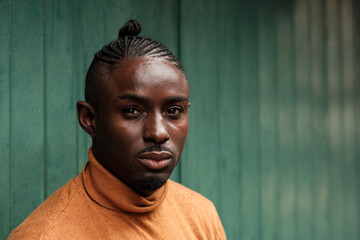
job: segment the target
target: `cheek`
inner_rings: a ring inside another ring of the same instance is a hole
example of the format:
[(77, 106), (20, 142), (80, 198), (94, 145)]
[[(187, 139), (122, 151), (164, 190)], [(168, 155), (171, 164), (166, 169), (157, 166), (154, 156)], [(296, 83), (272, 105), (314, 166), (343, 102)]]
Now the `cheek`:
[(118, 148), (128, 148), (136, 147), (138, 141), (141, 140), (141, 128), (136, 124), (130, 123), (126, 121), (125, 121), (120, 117), (114, 117), (112, 121), (107, 121), (109, 122), (104, 123), (104, 128), (102, 132), (104, 133), (104, 136), (102, 136), (102, 140), (104, 140), (109, 144), (115, 144), (114, 146)]
[(116, 138), (118, 142), (126, 145), (130, 145), (139, 140), (141, 140), (141, 135), (138, 126), (131, 124), (119, 124), (114, 127), (109, 129), (107, 129), (111, 132), (109, 133), (114, 135), (114, 138)]
[(176, 124), (172, 125), (171, 133), (172, 137), (176, 143), (177, 146), (181, 149), (183, 148), (187, 137), (189, 125), (188, 120), (185, 120)]

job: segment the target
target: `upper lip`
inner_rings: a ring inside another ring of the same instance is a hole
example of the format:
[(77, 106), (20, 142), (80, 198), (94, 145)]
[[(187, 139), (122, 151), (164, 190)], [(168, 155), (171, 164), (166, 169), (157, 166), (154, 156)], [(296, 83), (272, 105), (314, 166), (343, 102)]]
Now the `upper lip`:
[(160, 161), (160, 160), (164, 160), (172, 158), (172, 154), (170, 152), (166, 151), (152, 151), (150, 152), (145, 152), (138, 155), (138, 158), (143, 159), (148, 159)]

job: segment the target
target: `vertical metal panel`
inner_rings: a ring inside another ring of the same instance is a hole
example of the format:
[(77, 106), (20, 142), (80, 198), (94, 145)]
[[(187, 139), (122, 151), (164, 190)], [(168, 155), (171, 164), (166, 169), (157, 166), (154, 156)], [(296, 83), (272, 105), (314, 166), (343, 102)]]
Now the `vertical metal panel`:
[(277, 38), (277, 56), (278, 88), (277, 93), (278, 109), (279, 139), (279, 187), (280, 191), (279, 196), (279, 239), (295, 239), (297, 230), (295, 211), (297, 193), (296, 184), (296, 165), (297, 157), (295, 153), (296, 148), (296, 144), (295, 140), (296, 136), (295, 128), (296, 120), (296, 105), (294, 63), (294, 20), (292, 3), (280, 0), (276, 16), (278, 29)]
[(182, 61), (185, 67), (189, 81), (190, 89), (190, 97), (191, 107), (189, 111), (190, 123), (189, 137), (188, 137), (185, 156), (182, 161), (181, 170), (183, 183), (209, 197), (216, 203), (219, 199), (218, 184), (219, 177), (218, 168), (219, 154), (218, 150), (219, 142), (219, 115), (213, 113), (219, 110), (218, 75), (218, 31), (217, 24), (218, 8), (217, 1), (186, 1), (181, 2), (181, 43), (182, 41), (181, 51)]
[(311, 73), (310, 80), (311, 80), (313, 104), (312, 109), (312, 122), (311, 126), (313, 146), (314, 179), (313, 188), (314, 203), (313, 207), (314, 211), (313, 239), (325, 240), (329, 238), (329, 197), (329, 140), (329, 126), (328, 113), (329, 109), (328, 104), (328, 99), (326, 75), (326, 59), (325, 33), (325, 11), (323, 1), (320, 0), (316, 1), (310, 1), (310, 16), (311, 22), (309, 31), (311, 36), (310, 47), (311, 56), (310, 60), (311, 64)]
[(45, 112), (45, 138), (46, 178), (45, 193), (47, 197), (76, 174), (76, 128), (77, 122), (75, 116), (76, 108), (75, 68), (73, 54), (74, 50), (73, 39), (73, 31), (74, 9), (72, 3), (65, 1), (46, 1), (46, 25), (45, 42), (46, 46), (45, 50), (45, 83), (44, 85), (45, 97), (44, 101), (46, 105)]
[(296, 171), (296, 216), (297, 232), (295, 233), (299, 239), (312, 239), (312, 229), (314, 216), (313, 199), (312, 190), (313, 186), (313, 137), (311, 133), (312, 101), (312, 94), (310, 74), (311, 74), (310, 47), (310, 33), (309, 29), (310, 25), (309, 1), (298, 1), (294, 7), (294, 32), (295, 70), (295, 77), (296, 99), (295, 106), (296, 110), (295, 119), (295, 128), (296, 136), (295, 140), (296, 148), (296, 161), (295, 165)]
[[(79, 0), (81, 1), (74, 1), (75, 17), (73, 24), (74, 25), (73, 40), (74, 49), (73, 56), (75, 68), (76, 94), (76, 100), (85, 100), (84, 94), (86, 73), (89, 67), (95, 53), (102, 48), (105, 42), (105, 31), (104, 24), (105, 20), (104, 1), (98, 0)], [(77, 129), (76, 135), (77, 141), (77, 171), (81, 172), (84, 165), (88, 160), (88, 150), (91, 145), (91, 139), (80, 126), (76, 123)], [(67, 27), (72, 28), (72, 25)]]
[(360, 1), (353, 0), (352, 3), (353, 7), (352, 11), (353, 17), (353, 27), (354, 25), (353, 31), (354, 37), (353, 35), (354, 45), (354, 67), (355, 85), (354, 89), (355, 95), (355, 123), (356, 121), (355, 128), (355, 135), (356, 157), (355, 168), (356, 174), (356, 178), (355, 180), (356, 184), (355, 188), (356, 200), (357, 204), (356, 205), (356, 214), (357, 234), (356, 234), (359, 239), (360, 235), (360, 228), (358, 227), (360, 223), (360, 204), (359, 206), (360, 198), (360, 175), (359, 177), (360, 169), (360, 162), (359, 158), (360, 154), (360, 148), (357, 146), (360, 146), (360, 97), (360, 64), (360, 31), (356, 30), (356, 26), (360, 26)]
[(241, 210), (240, 214), (241, 234), (241, 239), (259, 239), (261, 236), (260, 221), (260, 172), (259, 145), (260, 141), (259, 136), (260, 117), (259, 110), (259, 97), (258, 48), (258, 13), (259, 1), (243, 1), (239, 7), (240, 12), (240, 25), (238, 29), (240, 36), (239, 42), (238, 61), (237, 65), (239, 68), (240, 73), (237, 79), (239, 83), (239, 90), (238, 88), (239, 100), (238, 107), (240, 116), (239, 123), (239, 144), (241, 163), (240, 175), (241, 179), (240, 183), (242, 195), (241, 196)]
[(259, 131), (260, 137), (260, 164), (261, 170), (260, 174), (261, 182), (261, 212), (262, 220), (261, 224), (262, 232), (262, 239), (267, 240), (278, 239), (280, 231), (279, 230), (279, 172), (278, 162), (279, 155), (278, 130), (278, 108), (277, 93), (278, 91), (276, 51), (277, 53), (277, 43), (276, 8), (274, 4), (266, 0), (263, 4), (260, 4), (259, 21), (259, 79), (260, 83), (259, 87), (260, 95), (260, 127)]
[(11, 188), (12, 200), (12, 217), (11, 226), (15, 227), (34, 209), (42, 202), (44, 194), (44, 112), (44, 92), (43, 42), (43, 5), (41, 1), (31, 1), (17, 0), (12, 2), (12, 41), (10, 50), (12, 54), (10, 65), (11, 82), (10, 96), (11, 98), (11, 139), (10, 143), (11, 159), (11, 175), (12, 183)]
[(355, 163), (357, 159), (356, 154), (355, 136), (356, 132), (354, 131), (356, 123), (355, 120), (355, 113), (357, 109), (355, 107), (355, 95), (360, 93), (358, 92), (354, 92), (355, 87), (354, 42), (353, 31), (354, 27), (352, 10), (353, 6), (351, 0), (343, 0), (341, 8), (341, 27), (340, 25), (342, 40), (341, 38), (342, 46), (341, 57), (343, 60), (343, 82), (342, 80), (343, 88), (343, 113), (344, 119), (343, 123), (344, 127), (344, 153), (345, 161), (343, 161), (344, 169), (343, 167), (344, 176), (343, 191), (344, 199), (343, 203), (345, 216), (344, 223), (344, 239), (352, 239), (350, 238), (358, 239), (357, 232), (358, 223), (356, 213), (357, 206), (356, 195), (356, 173)]
[[(177, 10), (178, 5), (177, 0), (156, 0), (150, 1), (136, 0), (131, 2), (131, 17), (137, 19), (142, 23), (143, 27), (143, 31), (141, 34), (144, 36), (148, 36), (152, 38), (160, 41), (166, 45), (173, 53), (178, 53), (178, 8)], [(119, 22), (117, 31), (122, 25)]]
[(75, 122), (75, 100), (83, 99), (85, 74), (95, 52), (108, 42), (116, 38), (118, 29), (131, 17), (140, 20), (144, 26), (143, 35), (160, 40), (182, 59), (189, 79), (191, 98), (189, 139), (179, 167), (172, 178), (179, 181), (210, 198), (216, 205), (229, 239), (357, 239), (360, 234), (358, 227), (360, 218), (359, 157), (360, 130), (359, 123), (360, 32), (358, 28), (360, 21), (360, 3), (355, 0), (280, 0), (273, 2), (264, 0), (250, 1), (210, 1), (165, 0), (147, 1), (111, 0), (104, 2), (99, 0), (67, 2), (49, 1), (44, 2), (12, 0), (0, 2), (0, 111), (1, 188), (0, 238), (6, 238), (9, 228), (15, 227), (49, 194), (81, 170), (87, 159), (87, 151), (92, 141)]
[(343, 140), (342, 135), (343, 127), (342, 129), (341, 92), (341, 71), (340, 67), (341, 61), (339, 53), (340, 53), (340, 34), (339, 27), (340, 23), (339, 8), (339, 0), (327, 0), (326, 5), (327, 17), (326, 21), (327, 37), (328, 38), (327, 45), (327, 76), (329, 100), (329, 122), (330, 158), (330, 182), (330, 194), (329, 202), (331, 210), (330, 221), (330, 232), (329, 239), (343, 239), (343, 223), (344, 219), (343, 212), (342, 191), (341, 187), (343, 183), (342, 172), (342, 162), (343, 158), (342, 153), (342, 148)]
[(10, 5), (11, 1), (0, 1), (0, 27), (1, 31), (0, 38), (0, 107), (0, 150), (1, 154), (0, 161), (0, 180), (1, 184), (0, 191), (0, 239), (5, 238), (9, 232), (10, 218), (10, 200), (10, 173), (9, 169), (10, 157), (10, 123), (11, 125), (10, 116), (10, 85), (11, 87), (9, 71), (10, 65), (9, 63), (10, 53), (9, 49), (11, 37), (10, 18)]
[[(238, 42), (240, 38), (239, 32), (233, 30), (239, 28), (239, 15), (237, 10), (240, 4), (227, 1), (220, 1), (220, 6), (218, 6), (219, 16), (217, 25), (219, 38), (219, 43), (217, 48), (219, 65), (218, 75), (219, 109), (213, 109), (219, 116), (219, 144), (217, 148), (220, 154), (217, 160), (219, 165), (219, 178), (217, 183), (219, 190), (219, 200), (217, 204), (217, 208), (226, 230), (228, 239), (241, 239), (242, 230), (239, 226), (239, 222), (241, 209), (241, 188), (239, 184), (241, 176), (239, 140), (239, 125), (238, 123), (240, 115), (238, 110), (239, 96), (238, 92), (239, 86), (238, 77), (240, 73), (238, 66), (239, 49)], [(191, 154), (187, 160), (192, 161)]]
[(279, 239), (279, 190), (279, 150), (278, 133), (279, 129), (278, 120), (278, 107), (277, 94), (278, 90), (277, 71), (277, 46), (276, 48), (277, 36), (276, 7), (271, 1), (266, 1), (260, 5), (259, 14), (259, 69), (260, 113), (260, 127), (259, 131), (260, 141), (260, 150), (261, 184), (261, 213), (262, 219), (261, 223), (262, 235), (262, 239), (267, 240)]
[(105, 21), (104, 25), (105, 31), (105, 42), (107, 43), (111, 41), (116, 39), (118, 34), (119, 29), (128, 19), (132, 17), (133, 11), (132, 7), (131, 2), (130, 0), (116, 1), (118, 0), (111, 0), (106, 2), (104, 6), (104, 10), (106, 13)]
[(359, 206), (360, 198), (360, 175), (359, 177), (360, 169), (360, 162), (359, 158), (360, 154), (360, 148), (357, 146), (360, 146), (360, 96), (360, 63), (360, 33), (359, 29), (354, 26), (360, 26), (360, 1), (353, 0), (352, 3), (353, 8), (351, 12), (353, 17), (353, 32), (354, 52), (354, 71), (355, 81), (354, 85), (355, 99), (354, 106), (355, 104), (355, 130), (354, 128), (355, 133), (356, 159), (355, 164), (356, 178), (355, 180), (356, 184), (355, 188), (356, 200), (356, 222), (357, 226), (356, 235), (358, 239), (360, 236), (360, 228), (358, 227), (360, 223), (360, 204)]

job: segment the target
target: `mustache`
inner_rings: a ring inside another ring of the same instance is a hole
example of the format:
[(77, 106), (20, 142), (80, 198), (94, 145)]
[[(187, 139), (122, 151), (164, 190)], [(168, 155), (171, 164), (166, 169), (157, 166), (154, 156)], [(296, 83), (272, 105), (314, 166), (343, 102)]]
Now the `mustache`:
[(138, 155), (145, 152), (160, 151), (166, 151), (172, 153), (170, 154), (174, 154), (174, 152), (170, 149), (166, 147), (159, 145), (153, 145), (148, 147), (147, 147), (139, 151), (137, 154)]

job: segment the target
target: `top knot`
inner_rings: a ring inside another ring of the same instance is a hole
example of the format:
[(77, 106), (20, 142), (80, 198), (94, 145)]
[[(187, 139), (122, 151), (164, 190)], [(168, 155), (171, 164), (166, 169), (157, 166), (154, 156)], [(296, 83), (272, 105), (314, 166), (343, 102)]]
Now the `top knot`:
[(118, 37), (119, 39), (126, 36), (138, 36), (142, 29), (142, 25), (137, 21), (133, 19), (130, 20), (125, 23), (125, 24), (119, 31)]

